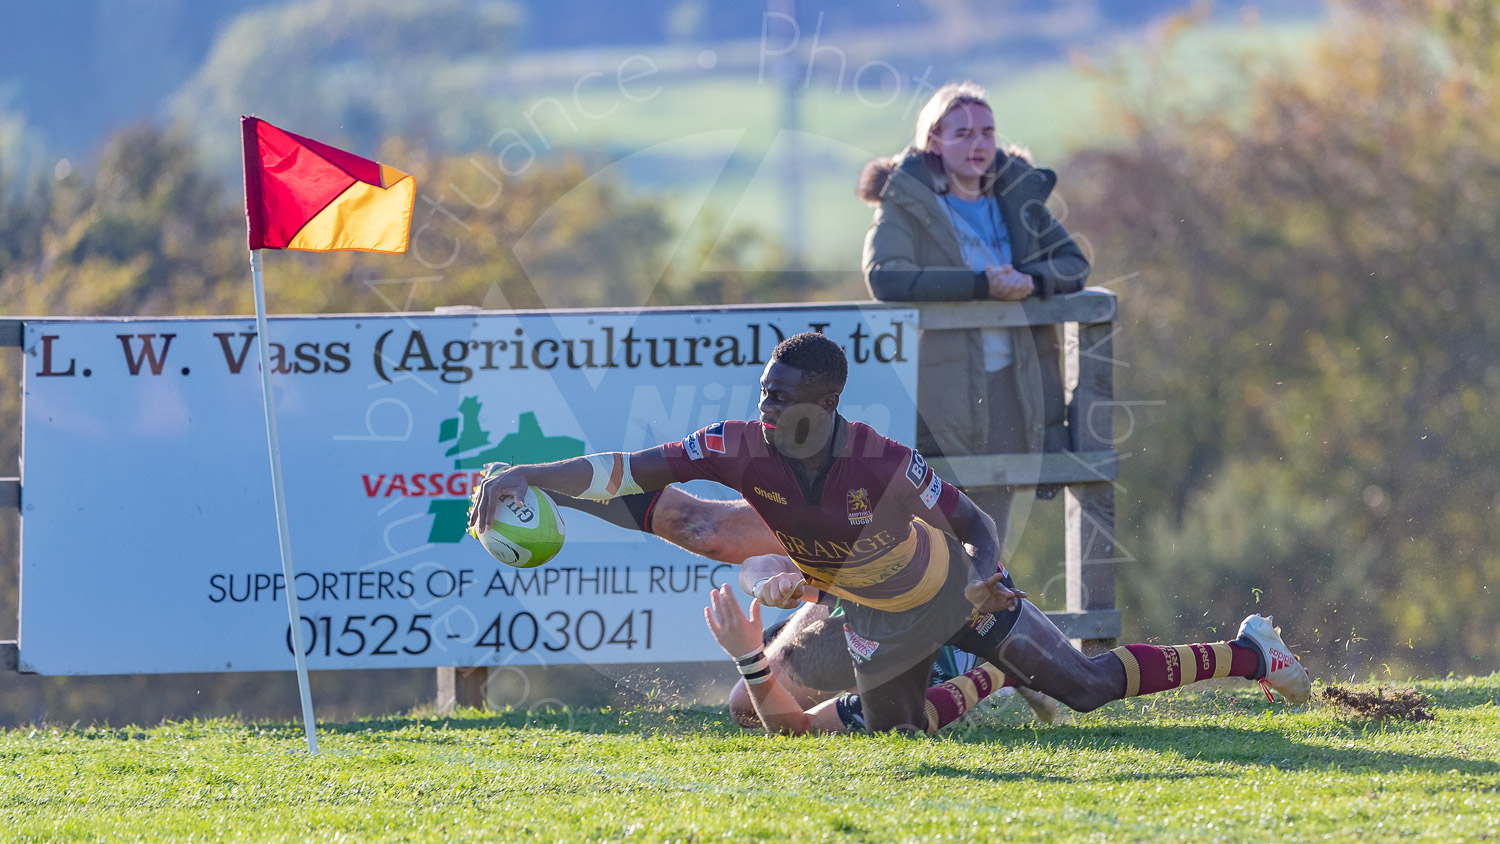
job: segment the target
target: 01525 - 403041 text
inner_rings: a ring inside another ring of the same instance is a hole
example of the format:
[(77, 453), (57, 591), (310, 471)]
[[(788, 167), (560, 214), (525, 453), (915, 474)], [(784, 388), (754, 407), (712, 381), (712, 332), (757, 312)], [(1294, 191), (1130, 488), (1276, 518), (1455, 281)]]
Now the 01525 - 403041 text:
[[(523, 654), (539, 648), (552, 653), (572, 649), (590, 653), (601, 649), (650, 650), (653, 646), (654, 611), (649, 609), (629, 610), (621, 616), (606, 617), (606, 613), (590, 609), (575, 613), (557, 610), (542, 614), (528, 611), (500, 612), (476, 636), (453, 633), (434, 635), (432, 614), (418, 613), (405, 619), (405, 625), (393, 614), (301, 617), (306, 655), (351, 658), (361, 656), (393, 657), (425, 655), (440, 639), (471, 640), (473, 647), (498, 651), (509, 649)], [(290, 624), (285, 635), (288, 652), (293, 650)]]

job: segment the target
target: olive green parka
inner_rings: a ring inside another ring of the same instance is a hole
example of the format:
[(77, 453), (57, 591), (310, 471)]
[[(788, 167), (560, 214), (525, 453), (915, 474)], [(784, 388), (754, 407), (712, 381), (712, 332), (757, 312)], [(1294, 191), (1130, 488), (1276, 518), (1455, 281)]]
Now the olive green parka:
[[(974, 273), (965, 261), (955, 229), (940, 200), (947, 186), (935, 156), (910, 148), (894, 157), (877, 159), (864, 167), (857, 193), (876, 208), (864, 245), (863, 268), (869, 290), (876, 300), (906, 302), (988, 300), (988, 284), (984, 273)], [(1012, 149), (998, 153), (987, 181), (1009, 234), (1014, 268), (1033, 277), (1035, 298), (1082, 290), (1090, 266), (1078, 245), (1045, 205), (1057, 181), (1053, 170), (1033, 167), (1022, 150)], [(924, 332), (921, 338), (918, 406), (924, 410), (919, 421), (918, 448), (926, 452), (953, 455), (987, 453), (989, 407), (980, 330)], [(1064, 450), (1071, 447), (1065, 422), (1058, 330), (1052, 326), (1010, 329), (1014, 358), (1011, 366), (1021, 404), (1029, 452)]]

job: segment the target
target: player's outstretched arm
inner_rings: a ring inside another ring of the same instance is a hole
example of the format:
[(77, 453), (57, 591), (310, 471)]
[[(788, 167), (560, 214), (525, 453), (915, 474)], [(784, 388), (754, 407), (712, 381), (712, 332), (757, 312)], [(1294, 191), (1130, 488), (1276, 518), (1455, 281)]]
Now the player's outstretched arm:
[(504, 499), (523, 498), (531, 485), (572, 497), (602, 500), (663, 487), (675, 482), (660, 446), (632, 453), (607, 452), (551, 463), (513, 466), (494, 476), (485, 478), (479, 487), (469, 514), (470, 527), (482, 531), (488, 529), (497, 505)]

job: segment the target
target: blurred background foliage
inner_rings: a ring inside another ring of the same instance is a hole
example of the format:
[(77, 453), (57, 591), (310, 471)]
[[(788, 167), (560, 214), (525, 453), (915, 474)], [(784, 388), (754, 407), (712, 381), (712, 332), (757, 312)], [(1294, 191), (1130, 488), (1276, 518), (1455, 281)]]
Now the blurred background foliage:
[(1496, 95), (1499, 4), (1453, 0), (1404, 0), (1338, 9), (1338, 20), (1295, 73), (1270, 75), (1255, 87), (1242, 113), (1132, 121), (1130, 144), (1119, 151), (1079, 154), (1067, 169), (1077, 223), (1097, 247), (1095, 282), (1141, 273), (1120, 286), (1126, 316), (1118, 394), (1167, 401), (1127, 442), (1121, 534), (1135, 538), (1137, 556), (1120, 581), (1133, 630), (1179, 639), (1201, 628), (1200, 613), (1227, 620), (1257, 597), (1326, 671), (1360, 672), (1379, 664), (1400, 672), (1490, 671), (1500, 657), (1500, 605), (1490, 587), (1500, 579), (1500, 430), (1492, 397), (1500, 383), (1500, 289), (1488, 270), (1499, 259), (1500, 115)]
[[(1190, 641), (1226, 636), (1247, 611), (1273, 612), (1318, 677), (1488, 673), (1500, 666), (1500, 604), (1490, 590), (1500, 576), (1500, 428), (1492, 398), (1500, 386), (1500, 288), (1490, 275), (1500, 260), (1500, 3), (1495, 0), (1384, 0), (1332, 6), (1327, 21), (1287, 35), (1248, 14), (1231, 35), (1200, 13), (1179, 15), (1130, 48), (1043, 68), (1000, 89), (996, 111), (1012, 139), (1035, 144), (1062, 176), (1055, 210), (1094, 255), (1094, 279), (1122, 296), (1116, 396), (1135, 404), (1115, 419), (1121, 453), (1119, 599), (1129, 640)], [(584, 132), (561, 136), (516, 175), (506, 175), (487, 141), (441, 115), (465, 113), (490, 126), (525, 96), (524, 55), (500, 78), (489, 74), (529, 18), (504, 5), (441, 2), (418, 21), (399, 3), (361, 5), (315, 0), (238, 17), (173, 101), (177, 120), (113, 130), (88, 165), (56, 158), (15, 114), (0, 112), (0, 313), (33, 315), (204, 314), (251, 312), (239, 185), (193, 115), (235, 115), (247, 99), (283, 96), (246, 70), (268, 60), (319, 80), (268, 116), (314, 136), (368, 150), (415, 175), (420, 189), (413, 255), (269, 255), (269, 306), (276, 313), (421, 311), (448, 304), (519, 308), (859, 299), (858, 230), (832, 229), (827, 248), (842, 255), (818, 273), (792, 272), (774, 206), (760, 206), (754, 177), (725, 166), (742, 199), (728, 207), (693, 187), (642, 191), (638, 171), (614, 165), (621, 153)], [(166, 713), (293, 715), (290, 674), (151, 678), (0, 678), (0, 723), (79, 719), (148, 720)], [(313, 690), (327, 716), (408, 707), (432, 697), (432, 671), (320, 674)], [(864, 109), (872, 140), (841, 139), (845, 153), (821, 159), (809, 208), (840, 206), (843, 219), (869, 219), (850, 193), (863, 157), (899, 148), (911, 116)], [(1061, 606), (1061, 504), (1019, 507), (1013, 566), (1048, 606)], [(0, 639), (14, 636), (16, 579), (0, 579)], [(1061, 109), (1001, 107), (1030, 86)], [(830, 93), (811, 91), (803, 105), (812, 116), (839, 109)], [(17, 459), (19, 431), (0, 432), (3, 460)], [(0, 392), (0, 413), (19, 418), (18, 390)], [(710, 126), (724, 104), (691, 96)], [(16, 548), (16, 519), (7, 519), (0, 548)], [(1220, 76), (1203, 73), (1205, 48), (1220, 61)], [(516, 85), (509, 106), (495, 79)], [(1274, 49), (1241, 51), (1261, 39)]]

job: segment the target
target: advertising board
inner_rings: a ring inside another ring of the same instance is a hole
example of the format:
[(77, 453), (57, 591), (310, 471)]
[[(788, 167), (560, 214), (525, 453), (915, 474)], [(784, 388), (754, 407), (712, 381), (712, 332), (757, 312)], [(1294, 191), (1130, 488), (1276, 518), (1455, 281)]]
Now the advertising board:
[[(468, 496), (485, 463), (554, 461), (595, 451), (636, 450), (682, 437), (717, 420), (755, 418), (760, 372), (779, 338), (818, 329), (843, 343), (851, 363), (842, 412), (908, 443), (914, 435), (917, 339), (915, 310), (828, 308), (439, 314), (272, 318), (269, 330), (297, 595), (311, 669), (698, 661), (722, 656), (701, 620), (708, 589), (735, 578), (735, 570), (573, 509), (564, 509), (568, 538), (560, 556), (538, 569), (514, 569), (497, 562), (465, 534)], [(20, 670), (55, 675), (283, 670), (291, 666), (290, 635), (276, 532), (253, 320), (217, 319), (46, 321), (25, 326)], [(729, 490), (700, 481), (687, 488), (702, 497), (730, 498)]]

